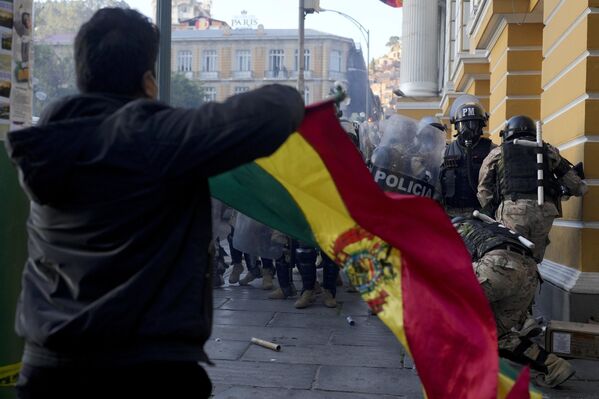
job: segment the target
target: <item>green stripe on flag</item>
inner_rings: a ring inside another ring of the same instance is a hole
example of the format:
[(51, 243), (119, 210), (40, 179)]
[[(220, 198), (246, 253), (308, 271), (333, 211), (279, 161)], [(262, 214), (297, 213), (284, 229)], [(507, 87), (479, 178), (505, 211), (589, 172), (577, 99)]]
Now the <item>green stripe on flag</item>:
[(245, 214), (273, 228), (311, 245), (317, 246), (312, 230), (303, 213), (287, 190), (274, 178), (256, 163), (250, 163), (209, 179), (212, 196)]

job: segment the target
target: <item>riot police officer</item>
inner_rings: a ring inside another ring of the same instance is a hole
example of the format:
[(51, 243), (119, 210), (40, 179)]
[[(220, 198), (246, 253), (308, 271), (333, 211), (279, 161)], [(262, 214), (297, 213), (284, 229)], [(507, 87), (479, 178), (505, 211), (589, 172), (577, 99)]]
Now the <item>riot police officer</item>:
[(470, 215), (472, 211), (480, 207), (477, 197), (478, 176), (483, 161), (495, 145), (488, 139), (482, 137), (483, 129), (487, 124), (488, 116), (480, 104), (473, 102), (465, 102), (455, 109), (451, 118), (457, 132), (457, 139), (450, 143), (445, 150), (441, 172), (441, 180), (442, 200), (448, 214), (455, 216), (461, 215), (465, 216)]
[(443, 132), (447, 132), (447, 127), (438, 117), (434, 116), (426, 116), (422, 118), (421, 119), (419, 123), (420, 126), (429, 125)]
[(484, 161), (480, 171), (478, 193), (481, 206), (491, 214), (495, 213), (495, 218), (510, 228), (529, 238), (535, 245), (534, 256), (538, 263), (543, 259), (545, 249), (549, 242), (548, 235), (555, 217), (561, 215), (562, 186), (570, 195), (581, 196), (588, 190), (586, 184), (577, 173), (570, 162), (561, 156), (556, 148), (545, 142), (542, 147), (543, 163), (543, 181), (544, 193), (543, 204), (539, 206), (537, 190), (538, 184), (537, 161), (537, 149), (533, 146), (515, 144), (514, 139), (536, 141), (536, 128), (532, 119), (526, 116), (518, 115), (508, 120), (501, 134), (503, 141), (501, 146), (492, 150)]
[(576, 372), (571, 364), (565, 360), (547, 351), (532, 341), (522, 328), (527, 316), (527, 311), (533, 300), (536, 288), (538, 285), (537, 266), (528, 247), (529, 242), (498, 223), (487, 223), (477, 219), (459, 217), (452, 220), (472, 256), (474, 270), (493, 311), (496, 323), (500, 356), (528, 365), (539, 373), (536, 377), (537, 383), (542, 386), (555, 387), (570, 378)]

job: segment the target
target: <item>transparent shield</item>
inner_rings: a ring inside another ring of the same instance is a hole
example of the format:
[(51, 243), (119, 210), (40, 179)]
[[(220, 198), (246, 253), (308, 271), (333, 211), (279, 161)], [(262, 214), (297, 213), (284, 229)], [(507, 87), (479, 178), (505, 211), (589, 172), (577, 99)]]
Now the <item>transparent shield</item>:
[(445, 138), (443, 132), (429, 125), (419, 123), (413, 119), (398, 115), (394, 115), (387, 120), (379, 122), (379, 130), (383, 132), (379, 145), (375, 148), (371, 157), (372, 169), (372, 175), (379, 186), (386, 191), (430, 197), (434, 196), (438, 181), (445, 145)]

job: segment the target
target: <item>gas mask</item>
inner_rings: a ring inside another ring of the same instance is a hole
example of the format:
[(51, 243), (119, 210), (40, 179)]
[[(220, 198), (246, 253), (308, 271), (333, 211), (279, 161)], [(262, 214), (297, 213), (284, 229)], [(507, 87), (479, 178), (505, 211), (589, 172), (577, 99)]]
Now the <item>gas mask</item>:
[(478, 141), (482, 133), (482, 123), (478, 120), (467, 120), (458, 122), (457, 126), (457, 135), (459, 143), (467, 147), (471, 147), (475, 145)]

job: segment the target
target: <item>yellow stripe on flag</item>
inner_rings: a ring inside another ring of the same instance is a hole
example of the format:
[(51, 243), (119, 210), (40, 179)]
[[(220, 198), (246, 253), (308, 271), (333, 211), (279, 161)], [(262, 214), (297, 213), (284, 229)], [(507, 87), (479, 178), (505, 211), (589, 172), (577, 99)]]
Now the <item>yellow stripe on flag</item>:
[(15, 386), (22, 364), (20, 363), (0, 367), (0, 387), (10, 387)]
[[(288, 139), (273, 155), (257, 160), (257, 164), (273, 177), (290, 193), (305, 216), (321, 249), (334, 260), (337, 255), (333, 249), (336, 242), (342, 234), (351, 230), (355, 230), (358, 226), (349, 213), (336, 187), (333, 179), (318, 153), (304, 139), (300, 134), (294, 133)], [(399, 251), (393, 247), (391, 254), (384, 252), (387, 261), (391, 260), (394, 272), (390, 279), (380, 279), (374, 290), (362, 295), (363, 298), (400, 341), (409, 353), (409, 348), (404, 329), (402, 293), (401, 292), (401, 256)], [(354, 254), (358, 253), (373, 254), (372, 247), (383, 242), (377, 237), (372, 236), (346, 246), (345, 251)], [(345, 272), (353, 283), (358, 287), (359, 271), (345, 268)], [(379, 301), (381, 306), (377, 307)]]
[[(294, 133), (288, 139), (273, 155), (258, 160), (255, 162), (276, 179), (290, 193), (305, 216), (313, 231), (319, 246), (326, 252), (328, 256), (334, 258), (333, 245), (338, 236), (343, 232), (356, 226), (343, 202), (328, 170), (317, 153), (298, 133)], [(299, 158), (297, 154), (303, 154)]]

